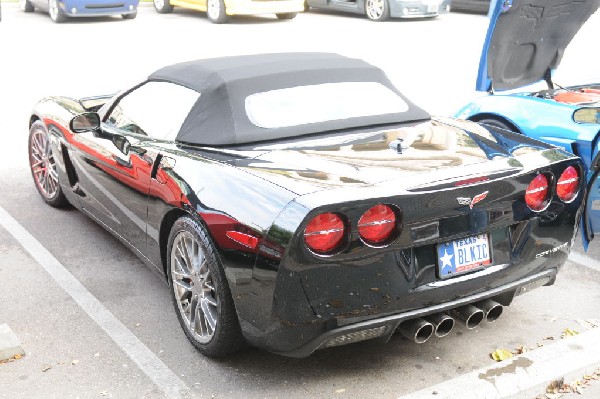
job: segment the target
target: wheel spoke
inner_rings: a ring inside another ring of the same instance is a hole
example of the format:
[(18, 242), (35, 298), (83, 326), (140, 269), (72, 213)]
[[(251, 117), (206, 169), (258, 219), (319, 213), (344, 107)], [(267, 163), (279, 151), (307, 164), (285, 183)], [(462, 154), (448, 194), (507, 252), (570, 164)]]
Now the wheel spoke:
[(212, 282), (206, 282), (208, 281), (204, 282), (204, 286), (206, 289), (211, 291), (212, 292), (216, 291), (215, 290), (214, 285), (213, 286)]
[(189, 292), (190, 291), (192, 290), (191, 284), (182, 280), (175, 280), (174, 278), (173, 283), (176, 285)]
[(188, 272), (193, 273), (193, 265), (192, 260), (190, 256), (190, 250), (187, 238), (185, 236), (182, 241), (182, 253), (183, 251), (184, 260), (186, 264)]
[(34, 136), (34, 145), (36, 149), (39, 153), (40, 155), (44, 153), (45, 151), (45, 150), (41, 141), (40, 140), (41, 133), (40, 135), (39, 133)]
[(178, 258), (177, 261), (181, 268), (181, 270), (189, 275), (191, 275), (192, 271), (190, 267), (189, 260), (186, 255), (186, 249), (185, 251), (183, 240), (178, 243), (177, 249), (179, 256), (183, 262), (181, 262)]
[(184, 271), (180, 261), (178, 260), (180, 259), (176, 259), (176, 262), (179, 270), (172, 269), (172, 274), (173, 276), (178, 278), (179, 279), (183, 279), (185, 278), (190, 279), (191, 277), (191, 275), (185, 271)]
[(40, 167), (34, 168), (33, 167), (33, 172), (36, 174), (44, 174), (44, 173), (46, 170), (47, 169), (43, 166)]
[(189, 317), (190, 327), (191, 331), (196, 331), (196, 325), (198, 309), (198, 302), (197, 298), (193, 297), (189, 307), (190, 309), (190, 319)]
[(215, 299), (211, 296), (205, 296), (203, 299), (209, 304), (215, 307), (217, 307), (217, 303), (216, 299)]
[(217, 316), (215, 307), (211, 307), (205, 299), (201, 301), (201, 305), (204, 316), (204, 318), (211, 329), (214, 333), (214, 331), (216, 327), (217, 320)]
[(45, 192), (48, 193), (49, 193), (48, 181), (47, 177), (47, 173), (44, 173), (44, 177), (43, 186)]
[[(38, 158), (35, 158), (34, 161), (34, 162), (31, 166), (31, 168), (35, 170), (38, 167), (44, 163)], [(32, 154), (33, 157), (35, 157), (35, 155), (36, 154)]]

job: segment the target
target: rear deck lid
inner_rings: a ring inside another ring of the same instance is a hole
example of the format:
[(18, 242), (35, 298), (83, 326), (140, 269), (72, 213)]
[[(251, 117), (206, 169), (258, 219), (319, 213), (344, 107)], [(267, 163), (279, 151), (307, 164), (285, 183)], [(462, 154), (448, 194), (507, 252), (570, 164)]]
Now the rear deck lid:
[(489, 25), (481, 56), (476, 87), (477, 91), (498, 91), (515, 89), (549, 78), (553, 70), (557, 68), (567, 47), (581, 27), (598, 8), (600, 0), (495, 0), (492, 5), (492, 11)]

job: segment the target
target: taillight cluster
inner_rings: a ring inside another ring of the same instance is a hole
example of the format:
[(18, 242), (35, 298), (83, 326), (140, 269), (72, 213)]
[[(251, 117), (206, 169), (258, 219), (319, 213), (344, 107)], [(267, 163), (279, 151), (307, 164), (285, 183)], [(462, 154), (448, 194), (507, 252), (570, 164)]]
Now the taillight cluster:
[[(530, 209), (536, 212), (542, 211), (547, 208), (552, 198), (551, 184), (552, 178), (542, 172), (536, 176), (530, 183), (525, 192), (525, 202)], [(568, 166), (562, 173), (556, 183), (556, 193), (560, 200), (567, 203), (572, 201), (576, 196), (579, 190), (580, 178), (579, 170), (573, 166)]]
[[(340, 249), (347, 239), (350, 226), (345, 216), (335, 213), (327, 212), (318, 215), (311, 219), (304, 231), (304, 240), (309, 249), (318, 254), (330, 254)], [(398, 229), (398, 213), (390, 205), (378, 204), (365, 211), (358, 221), (357, 225), (358, 233), (362, 240), (369, 245), (380, 246), (390, 243), (396, 236)]]

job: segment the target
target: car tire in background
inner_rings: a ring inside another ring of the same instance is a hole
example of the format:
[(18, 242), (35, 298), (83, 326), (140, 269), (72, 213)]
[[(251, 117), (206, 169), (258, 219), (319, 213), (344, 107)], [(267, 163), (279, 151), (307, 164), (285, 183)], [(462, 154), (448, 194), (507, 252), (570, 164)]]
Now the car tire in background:
[(24, 12), (32, 12), (34, 11), (34, 7), (32, 3), (28, 0), (19, 0), (20, 9)]
[(153, 4), (155, 9), (158, 13), (164, 14), (172, 12), (174, 7), (170, 4), (169, 0), (153, 0)]
[(297, 13), (278, 13), (277, 15), (276, 13), (277, 18), (281, 20), (290, 20), (296, 17)]
[(365, 0), (365, 13), (370, 20), (380, 22), (386, 21), (390, 19), (390, 12), (389, 5), (387, 0)]
[(135, 12), (127, 14), (123, 14), (121, 15), (123, 19), (129, 20), (134, 19), (137, 17), (137, 11), (135, 11)]
[(223, 0), (207, 0), (207, 16), (209, 20), (213, 23), (218, 24), (225, 23), (228, 19), (226, 12), (226, 8), (225, 4)]
[(237, 351), (245, 345), (234, 304), (225, 274), (218, 258), (217, 251), (204, 227), (199, 223), (187, 216), (183, 216), (174, 223), (169, 235), (167, 251), (167, 275), (173, 302), (179, 321), (188, 339), (202, 354), (212, 357), (221, 357)]
[(60, 208), (70, 205), (61, 188), (57, 172), (56, 161), (55, 161), (50, 142), (50, 137), (45, 125), (42, 121), (36, 121), (31, 126), (29, 135), (28, 146), (29, 159), (31, 172), (37, 189), (43, 200), (50, 206)]
[(58, 4), (58, 0), (48, 0), (48, 10), (51, 20), (56, 23), (61, 23), (66, 21), (67, 19), (66, 15), (63, 12), (60, 8)]
[(499, 128), (517, 133), (520, 133), (515, 127), (508, 124), (508, 123), (496, 118), (487, 118), (478, 120), (475, 121), (481, 124), (485, 124)]

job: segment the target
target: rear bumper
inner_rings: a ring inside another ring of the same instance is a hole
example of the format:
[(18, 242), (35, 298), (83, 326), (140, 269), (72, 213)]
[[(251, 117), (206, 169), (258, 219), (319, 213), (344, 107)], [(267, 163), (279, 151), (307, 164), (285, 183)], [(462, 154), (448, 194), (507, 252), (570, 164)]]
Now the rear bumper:
[(409, 18), (432, 17), (447, 13), (450, 8), (450, 0), (441, 0), (443, 1), (433, 0), (415, 1), (395, 0), (390, 0), (389, 4), (390, 6), (390, 15), (395, 18)]
[(59, 6), (65, 15), (72, 17), (84, 17), (105, 16), (131, 14), (137, 12), (137, 9), (139, 1), (125, 0), (114, 0), (110, 1), (94, 0), (84, 1), (84, 2), (76, 0), (67, 0), (59, 2)]
[(295, 13), (302, 12), (304, 9), (303, 1), (293, 0), (267, 1), (231, 0), (226, 2), (226, 11), (227, 15), (249, 15), (268, 14)]
[(275, 352), (281, 355), (300, 358), (306, 357), (316, 350), (374, 338), (378, 338), (387, 342), (401, 322), (421, 317), (450, 310), (467, 304), (471, 304), (484, 299), (492, 298), (503, 305), (508, 306), (514, 297), (541, 286), (553, 284), (559, 269), (550, 269), (497, 288), (478, 294), (440, 304), (406, 312), (351, 324), (333, 329), (323, 333), (297, 349), (287, 352)]

